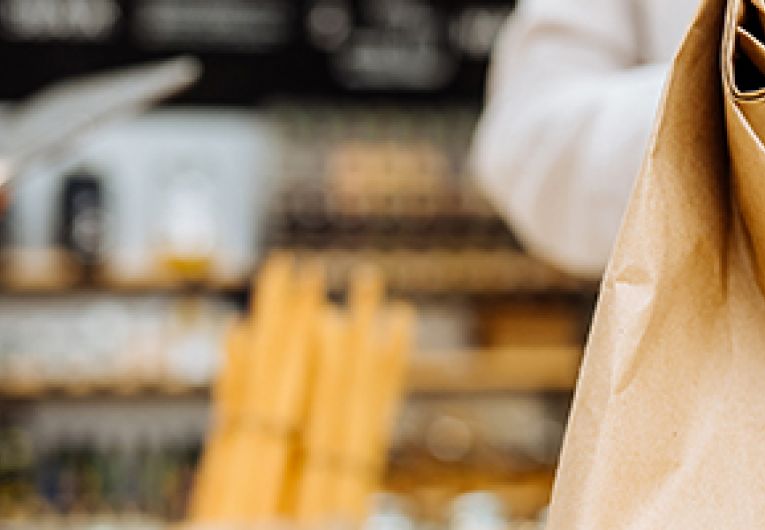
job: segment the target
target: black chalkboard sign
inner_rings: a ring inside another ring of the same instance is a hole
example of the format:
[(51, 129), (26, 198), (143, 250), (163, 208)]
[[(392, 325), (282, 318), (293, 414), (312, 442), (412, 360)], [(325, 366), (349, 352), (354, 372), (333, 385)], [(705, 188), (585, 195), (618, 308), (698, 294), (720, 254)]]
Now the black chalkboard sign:
[(273, 96), (368, 98), (372, 97), (417, 98), (442, 98), (479, 101), (482, 96), (487, 58), (493, 38), (514, 4), (508, 0), (25, 0), (0, 0), (0, 67), (3, 73), (0, 85), (0, 99), (18, 100), (52, 80), (157, 58), (186, 53), (197, 55), (205, 65), (205, 74), (199, 84), (176, 101), (199, 104), (252, 104)]

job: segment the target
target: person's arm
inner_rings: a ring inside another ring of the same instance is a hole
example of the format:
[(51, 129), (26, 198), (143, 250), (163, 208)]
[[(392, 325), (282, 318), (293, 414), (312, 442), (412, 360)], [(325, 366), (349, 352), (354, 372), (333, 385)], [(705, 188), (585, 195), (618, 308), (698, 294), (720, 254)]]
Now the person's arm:
[(634, 3), (628, 0), (532, 0), (522, 3), (498, 39), (491, 71), (487, 106), (474, 138), (473, 167), (490, 199), (509, 222), (530, 252), (572, 273), (596, 278), (604, 268), (651, 130), (666, 72), (667, 64), (640, 65)]

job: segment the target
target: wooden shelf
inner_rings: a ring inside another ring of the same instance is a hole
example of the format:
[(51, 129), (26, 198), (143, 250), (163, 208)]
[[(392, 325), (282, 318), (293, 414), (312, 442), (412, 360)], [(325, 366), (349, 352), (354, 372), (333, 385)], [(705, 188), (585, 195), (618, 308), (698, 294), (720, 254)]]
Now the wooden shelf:
[[(149, 519), (136, 522), (128, 522), (112, 516), (96, 517), (83, 517), (78, 519), (70, 517), (48, 518), (39, 518), (4, 520), (0, 519), (0, 528), (7, 530), (70, 530), (74, 528), (81, 530), (101, 530), (105, 528), (117, 530), (242, 530), (242, 525), (232, 525), (209, 523), (198, 525), (176, 523), (172, 524), (155, 521)], [(506, 530), (537, 530), (539, 527), (537, 522), (510, 522)], [(275, 526), (265, 528), (279, 528), (283, 530), (297, 529), (299, 526), (291, 526), (284, 521)], [(264, 528), (261, 526), (253, 526), (248, 528)]]
[(85, 292), (101, 292), (117, 294), (156, 293), (187, 291), (191, 290), (215, 293), (243, 291), (249, 287), (246, 279), (233, 279), (219, 278), (201, 281), (182, 280), (159, 275), (128, 279), (108, 278), (97, 279), (90, 283), (80, 283), (72, 276), (56, 277), (52, 276), (26, 277), (5, 275), (0, 282), (0, 291), (9, 295), (64, 295)]
[[(407, 382), (409, 394), (449, 394), (495, 392), (552, 392), (571, 391), (575, 386), (582, 350), (575, 346), (528, 346), (454, 352), (433, 352), (416, 354), (412, 359)], [(27, 385), (3, 383), (0, 389), (0, 396), (7, 398), (30, 399), (63, 396), (76, 397), (123, 396), (127, 398), (138, 396), (142, 397), (155, 395), (171, 397), (206, 396), (211, 392), (208, 384), (191, 385), (179, 382), (149, 382), (115, 381), (106, 383), (89, 384), (51, 384)]]
[(559, 272), (520, 251), (508, 248), (486, 249), (475, 248), (455, 249), (442, 248), (424, 249), (395, 248), (391, 249), (362, 248), (342, 249), (311, 249), (289, 248), (300, 259), (321, 259), (329, 270), (328, 284), (331, 290), (342, 290), (351, 271), (361, 263), (372, 263), (381, 269), (391, 290), (398, 292), (437, 295), (447, 293), (454, 293), (474, 295), (549, 292), (570, 293), (581, 292), (586, 285)]
[(84, 530), (102, 530), (106, 528), (117, 530), (172, 530), (176, 528), (156, 518), (147, 516), (115, 516), (111, 514), (95, 515), (84, 515), (54, 516), (34, 516), (29, 518), (17, 517), (10, 519), (0, 519), (0, 528), (7, 530), (69, 530), (73, 529)]
[(385, 489), (415, 499), (423, 512), (432, 517), (437, 517), (441, 514), (448, 513), (449, 505), (454, 497), (462, 493), (473, 491), (490, 491), (499, 497), (511, 510), (513, 516), (528, 519), (534, 518), (549, 502), (554, 479), (554, 469), (542, 470), (510, 476), (500, 476), (475, 470), (455, 469), (450, 472), (446, 469), (432, 470), (425, 474), (414, 470), (400, 469), (386, 475), (383, 482)]
[(126, 399), (139, 398), (161, 397), (165, 398), (174, 397), (184, 398), (189, 397), (208, 397), (210, 393), (210, 384), (193, 385), (186, 383), (155, 383), (127, 382), (101, 383), (100, 384), (82, 383), (59, 383), (27, 385), (2, 382), (0, 389), (0, 399), (34, 400), (39, 399), (73, 398), (94, 399), (105, 397), (122, 397)]
[[(390, 289), (395, 292), (419, 295), (482, 295), (549, 292), (560, 293), (579, 293), (589, 289), (588, 285), (567, 276), (517, 250), (508, 248), (490, 249), (471, 248), (461, 249), (435, 248), (430, 249), (330, 248), (319, 249), (291, 247), (284, 249), (294, 253), (299, 260), (319, 259), (324, 261), (329, 272), (328, 285), (333, 292), (342, 292), (345, 288), (350, 270), (362, 263), (375, 263), (383, 272)], [(79, 290), (98, 290), (116, 292), (135, 292), (181, 290), (192, 286), (210, 291), (242, 291), (249, 287), (249, 277), (212, 275), (195, 280), (183, 278), (158, 268), (139, 277), (126, 278), (106, 265), (99, 271), (88, 285), (79, 284), (77, 265), (69, 254), (62, 250), (38, 251), (6, 251), (0, 255), (0, 263), (4, 264), (3, 273), (0, 277), (0, 288), (7, 293), (26, 294), (64, 294)]]
[(185, 278), (160, 267), (136, 276), (126, 277), (107, 263), (94, 271), (90, 283), (84, 284), (80, 282), (80, 269), (71, 253), (61, 249), (17, 250), (0, 251), (0, 262), (3, 272), (0, 278), (0, 287), (7, 294), (65, 294), (84, 290), (91, 291), (120, 292), (174, 291), (192, 287), (212, 291), (223, 291), (242, 290), (248, 287), (249, 278), (242, 276), (226, 276), (214, 273), (195, 279), (191, 277)]
[(447, 393), (501, 391), (535, 392), (550, 391), (569, 391), (573, 389), (577, 379), (582, 350), (579, 346), (528, 346), (524, 347), (509, 347), (453, 353), (430, 353), (418, 355), (413, 359), (408, 381), (410, 392), (429, 393)]

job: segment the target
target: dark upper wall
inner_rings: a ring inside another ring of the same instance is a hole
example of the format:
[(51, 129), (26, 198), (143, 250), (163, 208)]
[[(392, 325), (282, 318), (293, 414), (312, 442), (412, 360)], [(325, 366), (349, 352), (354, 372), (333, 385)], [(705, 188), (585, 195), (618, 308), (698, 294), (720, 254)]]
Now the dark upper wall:
[(433, 100), (438, 98), (480, 101), (484, 83), (487, 44), (513, 3), (505, 0), (0, 0), (0, 99), (19, 99), (48, 82), (68, 76), (180, 53), (193, 53), (202, 59), (207, 70), (203, 80), (180, 100), (185, 103), (228, 104), (251, 104), (273, 96), (318, 97), (389, 97)]

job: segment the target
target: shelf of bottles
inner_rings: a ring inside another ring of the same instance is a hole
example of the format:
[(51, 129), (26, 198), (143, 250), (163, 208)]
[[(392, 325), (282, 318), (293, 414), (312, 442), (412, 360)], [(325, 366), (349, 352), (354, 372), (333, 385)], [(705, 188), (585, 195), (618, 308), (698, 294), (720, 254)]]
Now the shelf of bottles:
[[(317, 103), (273, 103), (252, 116), (256, 132), (250, 131), (239, 117), (215, 118), (195, 111), (167, 113), (137, 121), (133, 132), (118, 133), (101, 151), (86, 151), (60, 180), (60, 192), (49, 192), (51, 204), (21, 204), (19, 219), (43, 226), (58, 223), (48, 247), (32, 247), (11, 225), (10, 244), (1, 256), (4, 290), (20, 292), (68, 292), (74, 289), (93, 288), (122, 292), (181, 290), (191, 285), (215, 292), (244, 291), (261, 256), (270, 248), (287, 248), (304, 257), (320, 256), (327, 261), (332, 289), (341, 289), (349, 269), (359, 262), (375, 262), (385, 271), (391, 289), (415, 295), (485, 295), (555, 291), (569, 293), (591, 288), (524, 254), (515, 237), (480, 192), (470, 172), (468, 153), (478, 108), (453, 104), (432, 107)], [(141, 205), (119, 201), (138, 193), (139, 177), (117, 167), (112, 174), (99, 174), (104, 158), (126, 156), (118, 149), (140, 149), (132, 137), (153, 134), (158, 168), (147, 161), (141, 171), (169, 173), (150, 177), (162, 197), (145, 197)], [(252, 160), (233, 148), (206, 145), (201, 132), (214, 126), (229, 144), (252, 145), (270, 161)], [(252, 174), (258, 173), (259, 189), (253, 190), (249, 172), (227, 168), (225, 158), (239, 157), (238, 166), (252, 165)], [(186, 140), (169, 139), (153, 130), (176, 130), (190, 137)], [(251, 230), (240, 229), (244, 210), (254, 224)], [(159, 147), (165, 141), (175, 152), (163, 159)], [(51, 219), (34, 217), (41, 211), (60, 212)]]
[[(197, 186), (192, 197), (181, 194), (156, 203), (192, 204), (204, 210), (203, 241), (192, 240), (192, 248), (216, 249), (222, 239), (248, 250), (250, 262), (235, 274), (221, 275), (215, 271), (232, 270), (216, 252), (184, 254), (188, 227), (163, 226), (169, 212), (146, 207), (147, 229), (171, 238), (141, 252), (140, 274), (121, 276), (102, 241), (120, 241), (108, 231), (120, 222), (112, 201), (116, 176), (91, 174), (87, 179), (63, 179), (60, 203), (79, 190), (96, 197), (84, 212), (61, 207), (55, 244), (37, 254), (10, 247), (3, 254), (0, 308), (0, 525), (4, 528), (131, 527), (153, 528), (182, 518), (192, 474), (207, 427), (209, 384), (218, 369), (223, 333), (246, 302), (251, 274), (267, 251), (286, 248), (302, 260), (321, 258), (327, 266), (331, 296), (342, 297), (349, 271), (360, 262), (377, 264), (394, 294), (416, 300), (421, 318), (417, 350), (407, 382), (411, 395), (400, 418), (384, 485), (396, 502), (385, 502), (372, 517), (398, 518), (402, 528), (454, 528), (464, 511), (494, 528), (511, 528), (506, 521), (534, 521), (547, 500), (568, 401), (578, 371), (591, 288), (528, 256), (471, 179), (467, 155), (478, 108), (467, 106), (411, 106), (278, 102), (258, 111), (259, 126), (278, 155), (269, 175), (273, 186), (263, 192), (257, 226), (242, 240), (228, 238), (226, 203), (203, 195), (219, 191), (214, 185)], [(76, 223), (85, 223), (87, 239), (65, 236)], [(491, 492), (460, 504), (456, 498), (479, 489)], [(500, 517), (498, 503), (516, 510)], [(240, 189), (234, 177), (219, 186)], [(212, 175), (218, 170), (205, 162), (202, 168)], [(518, 523), (517, 529), (535, 528), (535, 523)]]

